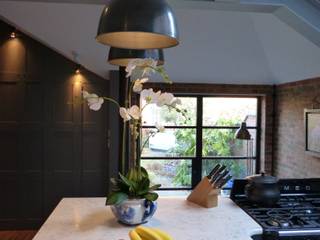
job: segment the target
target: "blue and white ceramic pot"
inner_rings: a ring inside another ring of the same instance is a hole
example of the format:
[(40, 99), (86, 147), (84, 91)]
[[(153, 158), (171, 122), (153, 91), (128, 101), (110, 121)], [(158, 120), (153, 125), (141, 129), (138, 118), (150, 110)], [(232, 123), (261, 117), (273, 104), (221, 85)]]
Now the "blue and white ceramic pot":
[(111, 209), (116, 218), (122, 223), (129, 225), (136, 225), (140, 224), (145, 223), (153, 216), (157, 208), (157, 202), (154, 202), (143, 199), (130, 199), (125, 201), (120, 204), (114, 205), (111, 206)]

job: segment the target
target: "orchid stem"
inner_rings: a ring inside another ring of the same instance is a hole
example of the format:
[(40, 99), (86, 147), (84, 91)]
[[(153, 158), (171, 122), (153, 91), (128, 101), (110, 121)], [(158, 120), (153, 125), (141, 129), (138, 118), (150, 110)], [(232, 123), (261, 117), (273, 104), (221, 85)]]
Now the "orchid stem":
[(144, 142), (141, 148), (140, 149), (140, 157), (142, 154), (142, 152), (147, 143), (151, 137), (152, 137), (157, 133), (154, 132), (150, 134), (149, 135), (145, 141)]
[(120, 104), (115, 100), (111, 98), (105, 97), (102, 98), (104, 99), (111, 102), (115, 104), (120, 108)]

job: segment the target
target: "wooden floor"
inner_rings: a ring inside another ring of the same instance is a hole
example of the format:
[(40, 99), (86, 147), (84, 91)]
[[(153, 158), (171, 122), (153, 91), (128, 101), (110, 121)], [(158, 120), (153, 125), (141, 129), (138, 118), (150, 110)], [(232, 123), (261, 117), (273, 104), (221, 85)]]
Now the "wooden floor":
[(35, 235), (36, 235), (37, 231), (0, 231), (0, 240), (32, 240)]

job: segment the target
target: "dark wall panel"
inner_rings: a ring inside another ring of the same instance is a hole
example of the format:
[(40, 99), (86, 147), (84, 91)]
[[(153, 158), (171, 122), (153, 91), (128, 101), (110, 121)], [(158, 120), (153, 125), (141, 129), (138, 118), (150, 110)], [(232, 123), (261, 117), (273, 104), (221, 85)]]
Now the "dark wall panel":
[(108, 121), (108, 104), (98, 112), (89, 111), (87, 106), (78, 102), (83, 90), (94, 92), (106, 96), (109, 90), (108, 81), (84, 69), (80, 75), (75, 74), (76, 64), (52, 50), (23, 34), (19, 33), (18, 38), (14, 39), (8, 38), (13, 28), (0, 20), (0, 152), (0, 187), (1, 191), (0, 204), (0, 229), (23, 229), (38, 228), (49, 215), (62, 198), (67, 197), (105, 196), (108, 182), (108, 148), (107, 143)]
[(25, 172), (35, 172), (40, 173), (42, 170), (43, 157), (44, 147), (43, 131), (40, 126), (35, 126), (25, 125), (20, 132), (19, 141), (19, 151), (20, 168)]
[(10, 123), (18, 121), (20, 113), (21, 105), (20, 107), (21, 101), (21, 86), (16, 83), (9, 83), (3, 82), (5, 83), (1, 83), (0, 94), (0, 102), (3, 104), (0, 104), (0, 121), (3, 122), (10, 122)]
[(43, 86), (42, 84), (38, 82), (32, 83), (26, 82), (24, 86), (24, 93), (23, 110), (24, 108), (23, 115), (23, 119), (21, 119), (25, 122), (33, 122), (40, 123), (44, 121), (44, 92)]
[(1, 171), (7, 172), (11, 172), (16, 173), (19, 167), (18, 158), (18, 147), (19, 149), (18, 140), (18, 132), (16, 128), (16, 127), (9, 126), (5, 127), (5, 125), (0, 131), (0, 136), (1, 156), (0, 161)]
[(5, 38), (5, 41), (1, 42), (0, 51), (0, 72), (21, 74), (26, 72), (26, 49), (24, 43), (19, 39), (12, 39), (11, 41), (7, 41)]

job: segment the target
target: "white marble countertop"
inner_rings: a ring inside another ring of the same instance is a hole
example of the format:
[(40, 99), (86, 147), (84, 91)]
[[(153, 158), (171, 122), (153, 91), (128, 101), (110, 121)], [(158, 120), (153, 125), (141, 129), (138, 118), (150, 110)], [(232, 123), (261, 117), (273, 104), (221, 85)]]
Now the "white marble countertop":
[[(218, 207), (210, 209), (203, 208), (186, 201), (184, 196), (174, 197), (167, 197), (161, 196), (158, 200), (158, 209), (152, 219), (145, 225), (150, 226), (157, 227), (168, 232), (176, 240), (251, 240), (250, 235), (262, 233), (262, 228), (250, 217), (238, 207), (228, 198), (220, 197)], [(132, 227), (125, 226), (117, 222), (112, 214), (110, 207), (105, 206), (105, 198), (66, 198), (61, 201), (34, 238), (34, 240), (129, 240), (128, 233)]]

